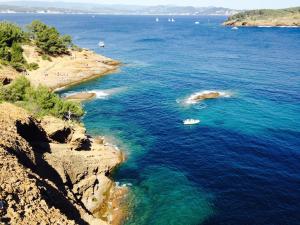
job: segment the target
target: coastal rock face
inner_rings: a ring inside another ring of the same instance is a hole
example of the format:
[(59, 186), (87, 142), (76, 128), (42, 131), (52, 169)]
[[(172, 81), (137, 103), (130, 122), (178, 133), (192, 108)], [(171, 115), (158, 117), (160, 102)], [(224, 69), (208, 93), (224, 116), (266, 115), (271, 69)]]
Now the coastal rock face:
[(285, 26), (289, 27), (294, 26), (300, 26), (300, 7), (297, 7), (293, 8), (282, 9), (272, 10), (268, 9), (254, 10), (250, 10), (233, 15), (229, 17), (227, 21), (223, 22), (225, 26)]
[[(122, 161), (122, 154), (112, 146), (102, 144), (85, 135), (85, 129), (77, 130), (80, 126), (71, 124), (55, 118), (47, 117), (40, 122), (30, 115), (24, 110), (8, 103), (1, 103), (0, 108), (0, 132), (1, 136), (0, 145), (0, 204), (4, 206), (0, 209), (1, 221), (13, 224), (35, 224), (39, 223), (52, 224), (108, 224), (108, 219), (92, 216), (101, 208), (105, 208), (111, 189), (116, 185), (107, 176), (112, 170), (117, 165)], [(86, 146), (81, 145), (74, 148), (74, 143), (81, 139), (89, 139), (90, 145), (85, 149), (81, 149)], [(76, 151), (79, 147), (81, 151)]]
[(41, 125), (46, 132), (49, 136), (51, 140), (56, 142), (63, 143), (67, 142), (70, 140), (70, 136), (73, 131), (67, 122), (63, 121), (60, 119), (50, 116), (45, 116), (41, 121)]

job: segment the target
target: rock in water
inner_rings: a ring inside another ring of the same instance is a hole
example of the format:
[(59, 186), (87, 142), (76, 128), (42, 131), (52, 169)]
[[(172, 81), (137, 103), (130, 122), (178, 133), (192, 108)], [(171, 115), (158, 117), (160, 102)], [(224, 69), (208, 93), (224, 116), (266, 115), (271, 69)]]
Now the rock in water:
[(213, 99), (217, 98), (221, 96), (219, 92), (209, 92), (207, 93), (203, 93), (198, 95), (193, 98), (193, 100), (199, 101), (207, 99)]

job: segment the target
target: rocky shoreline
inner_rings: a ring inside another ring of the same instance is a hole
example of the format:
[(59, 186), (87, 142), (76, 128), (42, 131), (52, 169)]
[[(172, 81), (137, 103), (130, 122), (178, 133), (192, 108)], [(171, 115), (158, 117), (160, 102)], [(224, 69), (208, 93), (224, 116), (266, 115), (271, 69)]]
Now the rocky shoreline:
[(96, 98), (96, 93), (90, 92), (79, 92), (81, 93), (72, 94), (64, 98), (67, 100), (70, 100), (79, 102), (91, 100), (95, 98)]
[(240, 27), (244, 26), (249, 27), (300, 27), (300, 7), (293, 7), (295, 8), (278, 9), (274, 10), (270, 9), (249, 10), (235, 14), (229, 17), (222, 25), (229, 26), (233, 26)]
[(227, 21), (222, 24), (225, 26), (244, 27), (300, 27), (300, 21), (294, 22), (296, 21), (282, 21), (284, 20), (272, 21), (265, 20), (257, 21), (246, 20), (242, 21)]
[(127, 194), (127, 188), (118, 186), (108, 177), (112, 170), (124, 161), (124, 155), (119, 149), (107, 143), (103, 137), (93, 138), (86, 134), (85, 128), (77, 123), (64, 121), (53, 117), (47, 116), (40, 120), (36, 119), (25, 110), (9, 103), (1, 103), (0, 108), (1, 139), (0, 144), (0, 199), (2, 207), (0, 210), (2, 221), (12, 224), (37, 224), (41, 222), (48, 224), (120, 224), (124, 217), (120, 205), (108, 206), (108, 202), (116, 201), (113, 196), (117, 196), (118, 202)]
[(7, 84), (19, 76), (24, 75), (29, 79), (32, 84), (36, 86), (40, 85), (47, 86), (50, 90), (56, 91), (94, 79), (108, 74), (117, 71), (121, 63), (117, 61), (98, 54), (88, 49), (74, 50), (69, 50), (69, 54), (54, 57), (50, 56), (46, 59), (38, 53), (37, 49), (33, 46), (27, 45), (21, 46), (24, 50), (23, 55), (28, 63), (37, 63), (40, 67), (35, 70), (25, 72), (21, 74), (8, 66), (0, 68), (0, 83)]
[[(94, 138), (86, 134), (84, 126), (76, 122), (66, 121), (50, 116), (37, 119), (25, 110), (9, 103), (0, 103), (0, 123), (1, 127), (0, 154), (0, 223), (19, 224), (37, 224), (41, 222), (48, 224), (101, 224), (106, 225), (111, 224), (116, 225), (121, 224), (126, 216), (122, 208), (123, 201), (128, 192), (127, 187), (120, 187), (108, 177), (114, 169), (124, 161), (124, 154), (116, 147), (106, 142), (105, 137), (98, 137)], [(44, 85), (54, 91), (105, 75), (118, 69), (120, 63), (116, 61), (94, 53), (88, 50), (76, 51), (71, 51), (70, 55), (43, 60), (36, 54), (33, 47), (24, 46), (24, 54), (28, 62), (39, 62), (40, 68), (25, 75), (33, 85)], [(75, 96), (71, 96), (69, 100), (81, 101), (94, 98), (95, 93), (81, 93)], [(22, 75), (16, 72), (7, 77), (1, 76), (3, 85)], [(0, 69), (6, 74), (8, 67)]]

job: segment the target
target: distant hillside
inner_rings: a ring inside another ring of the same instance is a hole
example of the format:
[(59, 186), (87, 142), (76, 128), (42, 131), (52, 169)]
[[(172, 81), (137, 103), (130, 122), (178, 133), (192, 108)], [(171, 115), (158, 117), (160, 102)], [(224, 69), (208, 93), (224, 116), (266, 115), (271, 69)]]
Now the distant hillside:
[(296, 8), (291, 8), (275, 10), (268, 9), (254, 10), (247, 11), (243, 12), (230, 16), (226, 22), (225, 21), (224, 25), (235, 26), (300, 26), (300, 7), (294, 7)]
[(14, 2), (4, 2), (0, 4), (0, 13), (67, 13), (72, 13), (77, 14), (82, 13), (99, 14), (122, 15), (232, 15), (241, 11), (226, 8), (218, 7), (195, 7), (189, 6), (185, 7), (175, 6), (163, 6), (165, 5), (157, 6), (147, 6), (125, 5), (112, 5), (94, 4), (92, 3), (86, 4), (59, 2), (40, 2), (36, 1), (26, 2), (21, 2), (18, 1)]

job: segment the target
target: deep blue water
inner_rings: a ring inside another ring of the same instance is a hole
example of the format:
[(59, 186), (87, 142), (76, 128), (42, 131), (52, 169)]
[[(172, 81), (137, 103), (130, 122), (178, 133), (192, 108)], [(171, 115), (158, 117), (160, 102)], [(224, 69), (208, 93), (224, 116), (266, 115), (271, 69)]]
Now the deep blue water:
[[(128, 161), (115, 173), (115, 179), (121, 183), (132, 184), (132, 215), (126, 224), (145, 225), (183, 224), (190, 225), (293, 225), (300, 224), (300, 46), (300, 29), (278, 28), (242, 28), (236, 31), (220, 26), (225, 17), (176, 17), (176, 23), (168, 23), (166, 17), (161, 17), (160, 23), (155, 23), (155, 17), (70, 15), (0, 15), (1, 19), (13, 20), (21, 24), (27, 23), (36, 18), (58, 27), (61, 32), (71, 34), (76, 44), (121, 61), (125, 63), (120, 72), (75, 87), (66, 91), (96, 90), (110, 95), (84, 104), (87, 113), (83, 120), (90, 134), (108, 136), (124, 150), (128, 153)], [(193, 105), (184, 105), (184, 100), (192, 94), (204, 90), (220, 90), (229, 93), (232, 97), (206, 101)], [(200, 119), (201, 123), (194, 126), (183, 126), (182, 121), (189, 118)], [(106, 49), (97, 49), (99, 38), (106, 43)], [(195, 25), (194, 21), (200, 21), (200, 25)]]

